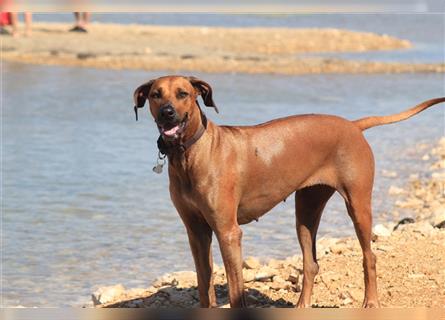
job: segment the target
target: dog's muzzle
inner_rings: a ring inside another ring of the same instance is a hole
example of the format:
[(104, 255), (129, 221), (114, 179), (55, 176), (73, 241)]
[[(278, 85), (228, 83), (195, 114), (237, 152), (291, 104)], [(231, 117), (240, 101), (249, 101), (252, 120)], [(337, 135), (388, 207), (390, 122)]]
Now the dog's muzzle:
[(162, 136), (168, 140), (172, 140), (177, 139), (184, 130), (186, 126), (188, 118), (188, 113), (185, 114), (182, 120), (180, 118), (178, 114), (172, 105), (168, 104), (169, 105), (162, 106), (159, 111), (157, 123), (159, 131)]

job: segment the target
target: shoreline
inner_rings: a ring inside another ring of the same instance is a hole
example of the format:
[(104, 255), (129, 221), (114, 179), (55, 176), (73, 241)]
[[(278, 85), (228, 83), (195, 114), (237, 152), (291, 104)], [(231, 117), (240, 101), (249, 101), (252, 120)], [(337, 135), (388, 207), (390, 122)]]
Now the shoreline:
[[(434, 163), (427, 168), (427, 178), (421, 179), (417, 173), (411, 176), (406, 186), (399, 188), (391, 186), (388, 191), (389, 196), (394, 203), (394, 211), (398, 208), (409, 208), (414, 216), (402, 218), (398, 224), (390, 222), (373, 226), (373, 250), (377, 257), (377, 274), (381, 307), (445, 307), (445, 301), (445, 209), (445, 136), (425, 155), (434, 159)], [(362, 253), (356, 237), (338, 238), (327, 238), (323, 237), (317, 240), (317, 252), (320, 270), (316, 277), (312, 299), (313, 307), (361, 307), (364, 289), (363, 284)], [(199, 301), (196, 285), (196, 273), (192, 271), (183, 271), (166, 274), (158, 278), (147, 288), (125, 289), (121, 284), (98, 288), (92, 295), (92, 306), (99, 308), (108, 307), (137, 307), (152, 308), (175, 307), (182, 308), (199, 307)], [(260, 261), (254, 257), (247, 257), (244, 262), (243, 271), (248, 303), (250, 307), (292, 307), (296, 304), (301, 290), (302, 272), (302, 255), (296, 255), (283, 260), (271, 259), (267, 261)], [(214, 269), (217, 300), (219, 307), (228, 307), (227, 289), (224, 268), (215, 264)]]
[[(445, 63), (413, 63), (346, 60), (325, 55), (331, 53), (341, 53), (401, 50), (412, 48), (412, 44), (408, 41), (385, 35), (341, 29), (253, 28), (195, 27), (141, 25), (125, 25), (94, 23), (90, 25), (87, 34), (67, 32), (71, 24), (55, 23), (35, 23), (31, 37), (22, 37), (16, 38), (3, 36), (3, 60), (8, 61), (35, 64), (73, 66), (118, 70), (131, 69), (154, 71), (224, 73), (275, 74), (294, 75), (327, 73), (342, 74), (358, 74), (421, 72), (445, 72)], [(322, 57), (316, 55), (322, 53)]]

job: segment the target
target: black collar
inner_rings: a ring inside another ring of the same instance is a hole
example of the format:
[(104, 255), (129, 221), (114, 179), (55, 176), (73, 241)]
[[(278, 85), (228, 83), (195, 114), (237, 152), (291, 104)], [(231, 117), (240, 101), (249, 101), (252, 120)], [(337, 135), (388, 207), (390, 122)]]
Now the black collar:
[(167, 142), (163, 139), (162, 134), (158, 137), (157, 144), (158, 148), (161, 154), (166, 155), (170, 155), (176, 153), (184, 153), (186, 150), (200, 139), (204, 133), (207, 127), (207, 119), (205, 115), (199, 105), (197, 101), (196, 102), (200, 112), (202, 123), (199, 128), (191, 138), (185, 141), (181, 141), (181, 138), (178, 138), (179, 142)]

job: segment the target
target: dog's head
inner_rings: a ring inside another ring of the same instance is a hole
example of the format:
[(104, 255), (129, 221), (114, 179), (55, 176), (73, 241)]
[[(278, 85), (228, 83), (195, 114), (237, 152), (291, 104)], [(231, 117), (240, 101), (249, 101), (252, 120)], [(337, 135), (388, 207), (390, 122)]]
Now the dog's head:
[(177, 139), (189, 127), (189, 123), (195, 119), (199, 118), (200, 112), (199, 107), (196, 102), (198, 95), (201, 95), (205, 105), (209, 107), (214, 107), (217, 113), (219, 111), (213, 101), (212, 94), (212, 87), (207, 83), (194, 77), (172, 76), (167, 76), (152, 80), (139, 86), (134, 93), (135, 110), (144, 106), (146, 100), (148, 100), (151, 113), (163, 138), (169, 140)]

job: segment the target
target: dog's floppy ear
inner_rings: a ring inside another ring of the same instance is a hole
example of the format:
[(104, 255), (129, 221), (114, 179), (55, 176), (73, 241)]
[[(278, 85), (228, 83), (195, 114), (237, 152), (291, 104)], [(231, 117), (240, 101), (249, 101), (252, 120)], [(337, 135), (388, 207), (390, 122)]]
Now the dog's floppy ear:
[(151, 87), (154, 82), (154, 80), (150, 80), (150, 81), (139, 86), (135, 91), (133, 95), (134, 101), (134, 109), (136, 117), (136, 121), (138, 120), (138, 116), (137, 109), (139, 108), (143, 108), (147, 99), (148, 99), (148, 95)]
[(207, 83), (195, 77), (189, 77), (186, 79), (188, 79), (195, 89), (197, 89), (203, 100), (205, 105), (209, 107), (213, 107), (218, 114), (220, 112), (219, 111), (213, 100), (212, 95), (212, 90), (211, 86)]

